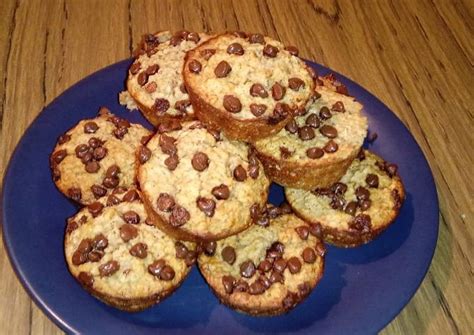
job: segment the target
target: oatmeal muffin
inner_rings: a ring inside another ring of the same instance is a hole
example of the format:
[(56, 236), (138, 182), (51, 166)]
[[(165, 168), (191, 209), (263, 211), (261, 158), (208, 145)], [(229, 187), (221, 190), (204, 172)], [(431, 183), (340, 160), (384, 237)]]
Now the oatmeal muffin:
[(317, 93), (307, 107), (299, 113), (278, 133), (266, 138), (258, 140), (254, 144), (257, 153), (265, 168), (265, 172), (270, 179), (284, 186), (311, 190), (317, 187), (327, 187), (338, 181), (342, 177), (360, 149), (367, 132), (367, 118), (361, 114), (362, 105), (353, 98), (336, 92), (331, 88), (319, 85), (315, 92)]
[(138, 181), (143, 192), (145, 205), (150, 217), (158, 227), (179, 239), (195, 241), (211, 241), (235, 234), (247, 228), (252, 222), (251, 208), (264, 206), (267, 198), (269, 183), (256, 156), (245, 143), (229, 140), (217, 131), (206, 129), (200, 121), (189, 121), (167, 132), (158, 132), (147, 144), (138, 150), (138, 159), (141, 164), (138, 170)]
[(320, 233), (316, 227), (277, 207), (270, 207), (261, 219), (260, 223), (237, 235), (206, 245), (205, 250), (198, 258), (198, 266), (205, 279), (221, 302), (241, 312), (253, 315), (277, 315), (287, 312), (307, 297), (323, 276), (325, 247), (318, 237)]
[[(145, 35), (136, 53), (136, 59), (130, 67), (128, 72), (127, 87), (128, 92), (147, 120), (156, 127), (161, 121), (172, 119), (194, 119), (194, 113), (182, 77), (182, 71), (185, 53), (210, 38), (206, 34), (184, 31), (180, 31), (173, 34), (168, 31)], [(125, 96), (121, 96), (121, 103), (134, 107)]]
[(183, 72), (184, 80), (197, 117), (206, 124), (223, 131), (229, 138), (250, 141), (266, 137), (279, 131), (288, 122), (295, 111), (304, 107), (313, 93), (314, 83), (312, 70), (299, 58), (295, 47), (286, 47), (277, 41), (259, 34), (248, 35), (240, 33), (236, 34), (226, 33), (210, 39), (196, 48), (187, 52)]
[(197, 257), (194, 243), (177, 241), (165, 234), (149, 222), (138, 192), (134, 189), (128, 190), (123, 189), (108, 197), (112, 200), (101, 199), (80, 210), (77, 214), (68, 220), (64, 245), (67, 264), (72, 275), (87, 291), (107, 304), (126, 311), (139, 311), (160, 302), (178, 288), (189, 272)]
[(59, 137), (53, 152), (50, 157), (50, 164), (54, 181), (59, 190), (74, 201), (86, 205), (109, 194), (115, 187), (130, 187), (135, 184), (135, 175), (136, 165), (135, 152), (141, 143), (145, 143), (151, 134), (148, 130), (140, 125), (131, 123), (110, 113), (106, 108), (101, 108), (97, 117), (80, 121), (77, 125)]
[(353, 161), (345, 175), (338, 182), (327, 188), (320, 188), (310, 191), (292, 188), (285, 188), (286, 198), (297, 215), (307, 221), (321, 226), (324, 241), (341, 247), (354, 247), (368, 242), (374, 239), (394, 221), (398, 214), (405, 198), (405, 191), (401, 180), (397, 172), (397, 166), (386, 162), (376, 155), (366, 150), (361, 150), (357, 158)]

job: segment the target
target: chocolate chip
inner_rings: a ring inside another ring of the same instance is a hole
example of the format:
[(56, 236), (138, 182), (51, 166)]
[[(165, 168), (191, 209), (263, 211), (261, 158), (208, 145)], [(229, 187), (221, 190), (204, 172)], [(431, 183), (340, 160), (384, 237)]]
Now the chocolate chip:
[(96, 199), (97, 199), (106, 195), (107, 191), (104, 187), (100, 186), (101, 185), (94, 184), (91, 188), (91, 190)]
[(124, 224), (119, 228), (120, 234), (120, 236), (124, 242), (127, 242), (137, 237), (138, 235), (138, 230), (133, 225), (129, 224)]
[(76, 250), (77, 252), (82, 253), (89, 253), (92, 249), (92, 242), (90, 239), (86, 238), (86, 239), (81, 240)]
[(292, 90), (297, 91), (301, 88), (303, 88), (305, 87), (305, 83), (302, 79), (294, 77), (288, 80), (288, 85)]
[(101, 184), (110, 189), (112, 189), (118, 186), (119, 182), (119, 181), (118, 177), (105, 177), (102, 182), (103, 183)]
[(217, 248), (217, 243), (213, 241), (209, 242), (204, 243), (204, 253), (209, 256), (213, 256), (215, 254), (216, 246)]
[(72, 187), (67, 190), (67, 196), (73, 200), (78, 202), (81, 200), (82, 196), (82, 194), (81, 189), (74, 187)]
[(100, 250), (94, 250), (87, 254), (87, 256), (89, 261), (92, 262), (99, 262), (102, 258), (104, 256), (104, 252)]
[(377, 188), (379, 185), (379, 179), (377, 175), (373, 174), (368, 174), (365, 180), (368, 186), (372, 188)]
[(324, 152), (329, 153), (333, 153), (337, 151), (338, 150), (338, 146), (336, 142), (332, 140), (331, 140), (326, 143), (326, 144), (323, 148)]
[(252, 164), (248, 166), (248, 173), (251, 178), (254, 179), (258, 178), (259, 174), (259, 170), (260, 168), (258, 164), (258, 163), (256, 164)]
[(343, 103), (340, 101), (335, 102), (332, 106), (331, 109), (331, 110), (337, 112), (345, 112), (345, 108)]
[(95, 137), (91, 137), (88, 141), (89, 146), (94, 149), (99, 147), (103, 145), (103, 143), (99, 138)]
[(228, 46), (227, 51), (228, 54), (238, 55), (242, 55), (244, 54), (244, 50), (241, 44), (239, 43), (233, 43)]
[(132, 189), (133, 190), (128, 191), (123, 197), (123, 201), (128, 202), (132, 202), (140, 199), (140, 197), (137, 191)]
[(114, 195), (110, 195), (107, 199), (106, 205), (109, 206), (111, 206), (119, 204), (122, 201), (119, 198)]
[(99, 250), (104, 250), (108, 245), (108, 240), (102, 233), (98, 233), (94, 238), (91, 243), (91, 245), (94, 249)]
[(234, 291), (239, 292), (247, 292), (249, 288), (249, 286), (247, 282), (241, 278), (235, 283), (234, 287)]
[(311, 113), (306, 119), (305, 123), (306, 125), (314, 128), (318, 128), (320, 125), (320, 121), (318, 117), (315, 113)]
[(148, 266), (148, 272), (154, 276), (159, 277), (161, 272), (165, 266), (166, 264), (166, 262), (162, 259), (160, 259), (155, 261)]
[(175, 201), (173, 197), (167, 193), (161, 193), (158, 198), (157, 202), (157, 206), (160, 211), (169, 212), (173, 209), (175, 205)]
[(372, 227), (371, 222), (371, 217), (365, 214), (357, 214), (359, 215), (355, 216), (349, 224), (349, 228), (350, 230), (354, 230), (361, 233), (368, 233), (370, 232)]
[(386, 171), (387, 173), (391, 178), (397, 174), (398, 166), (395, 164), (387, 164), (386, 167)]
[(191, 106), (191, 103), (189, 99), (185, 99), (183, 100), (179, 100), (175, 102), (174, 108), (182, 113), (186, 113), (189, 106)]
[(269, 217), (269, 218), (274, 219), (282, 214), (281, 208), (280, 207), (276, 207), (272, 205), (271, 206), (267, 208), (267, 213)]
[(88, 210), (93, 217), (96, 217), (101, 213), (104, 206), (104, 205), (99, 202), (94, 202), (87, 206)]
[(209, 60), (216, 52), (216, 50), (214, 49), (205, 49), (200, 51), (200, 56), (204, 58), (205, 60)]
[(314, 250), (312, 248), (308, 247), (303, 250), (302, 257), (304, 261), (304, 262), (312, 264), (313, 263), (316, 261), (316, 254)]
[(146, 72), (144, 71), (143, 71), (138, 74), (137, 81), (140, 86), (144, 86), (148, 81), (148, 76)]
[(240, 274), (243, 276), (241, 277), (250, 278), (255, 274), (256, 271), (256, 268), (254, 264), (251, 260), (250, 260), (243, 262), (240, 266)]
[(188, 93), (185, 85), (183, 84), (185, 83), (181, 83), (179, 87), (180, 91), (185, 94), (186, 94)]
[(283, 49), (287, 51), (292, 55), (295, 56), (298, 56), (299, 52), (298, 48), (294, 46), (287, 46)]
[(67, 150), (63, 149), (61, 150), (59, 150), (53, 153), (52, 158), (52, 162), (55, 164), (59, 164), (67, 155)]
[(214, 70), (214, 72), (217, 78), (223, 78), (227, 76), (231, 71), (232, 69), (228, 62), (224, 61), (221, 61), (216, 67)]
[(306, 226), (300, 226), (296, 228), (295, 229), (295, 230), (299, 236), (302, 240), (307, 240), (307, 239), (309, 235), (309, 228)]
[(147, 68), (145, 72), (149, 76), (153, 75), (157, 73), (159, 69), (160, 68), (158, 64), (155, 64), (151, 65)]
[(93, 155), (94, 159), (98, 161), (102, 160), (107, 154), (108, 151), (107, 150), (105, 147), (99, 147), (95, 149), (94, 148)]
[(80, 272), (78, 276), (78, 279), (81, 284), (87, 287), (92, 287), (94, 282), (94, 279), (92, 275), (88, 272)]
[(313, 147), (306, 150), (306, 156), (312, 159), (316, 159), (321, 158), (324, 154), (324, 152), (321, 148)]
[(272, 91), (272, 97), (277, 101), (281, 100), (285, 96), (286, 90), (286, 88), (277, 82), (277, 83), (274, 84), (271, 89)]
[(198, 207), (205, 215), (209, 217), (213, 217), (214, 216), (216, 204), (214, 200), (208, 198), (202, 197), (198, 197), (196, 202)]
[(247, 178), (247, 173), (245, 169), (242, 165), (239, 165), (234, 169), (233, 174), (235, 180), (241, 182), (245, 181)]
[(96, 123), (92, 121), (88, 121), (84, 126), (84, 133), (91, 134), (91, 133), (95, 133), (99, 128), (97, 124), (98, 123)]
[(254, 34), (250, 35), (249, 40), (250, 43), (254, 43), (263, 44), (265, 43), (264, 36), (261, 34), (255, 33), (257, 34)]
[(369, 209), (371, 205), (371, 201), (370, 199), (368, 200), (363, 200), (359, 202), (359, 206), (363, 212), (364, 211), (365, 211)]
[(330, 189), (334, 194), (338, 195), (342, 195), (346, 192), (348, 188), (346, 184), (341, 182), (336, 182), (336, 183), (332, 185)]
[(355, 193), (356, 196), (359, 201), (361, 201), (366, 200), (370, 198), (370, 191), (369, 191), (365, 188), (361, 186), (360, 186), (356, 188)]
[(266, 44), (263, 49), (263, 54), (268, 57), (272, 58), (276, 57), (279, 50), (278, 48), (269, 44)]
[(89, 151), (89, 146), (85, 144), (79, 144), (75, 149), (76, 157), (81, 158), (85, 156)]
[(294, 293), (290, 292), (288, 292), (282, 302), (283, 307), (288, 310), (292, 308), (296, 303), (296, 296)]
[(123, 127), (120, 127), (113, 130), (113, 135), (118, 139), (122, 140), (127, 133), (128, 133), (128, 129)]
[(100, 168), (100, 166), (98, 162), (94, 161), (91, 161), (86, 164), (85, 169), (88, 173), (96, 173)]
[(140, 221), (140, 216), (134, 211), (128, 211), (124, 213), (122, 217), (125, 222), (131, 224), (138, 224)]
[(234, 250), (234, 248), (230, 246), (226, 246), (221, 252), (221, 255), (224, 261), (231, 265), (235, 262), (236, 258), (235, 248)]
[(232, 113), (237, 113), (241, 111), (242, 107), (240, 100), (236, 97), (232, 95), (225, 95), (223, 99), (223, 105), (226, 110)]
[(194, 32), (192, 32), (187, 35), (186, 40), (196, 42), (194, 43), (198, 43), (200, 41), (200, 37), (198, 33)]
[(68, 133), (64, 134), (60, 136), (59, 136), (58, 140), (58, 144), (60, 144), (60, 145), (68, 142), (69, 140), (70, 142), (71, 137)]
[(222, 277), (222, 283), (227, 294), (231, 294), (233, 291), (235, 282), (235, 278), (234, 277), (229, 275), (226, 275)]
[(272, 271), (272, 273), (270, 275), (269, 280), (272, 284), (278, 282), (283, 284), (284, 283), (284, 279), (283, 274), (277, 271)]
[(338, 134), (337, 129), (332, 126), (328, 125), (323, 125), (319, 130), (321, 134), (329, 138), (336, 138)]
[(332, 117), (332, 115), (329, 109), (325, 106), (324, 106), (320, 109), (319, 116), (322, 120), (326, 120)]
[(193, 59), (188, 64), (188, 68), (190, 72), (197, 74), (201, 72), (202, 68), (202, 67), (201, 63), (197, 60)]
[(215, 187), (214, 187), (211, 192), (216, 199), (219, 200), (224, 200), (228, 199), (230, 195), (230, 191), (227, 185), (223, 184), (220, 185)]
[(179, 159), (177, 155), (174, 154), (166, 158), (164, 162), (167, 167), (170, 171), (174, 171), (179, 163)]
[(133, 245), (129, 251), (132, 256), (142, 259), (146, 258), (148, 253), (147, 252), (147, 245), (144, 243), (138, 243), (134, 245)]
[(162, 152), (169, 155), (173, 155), (177, 152), (177, 148), (175, 142), (177, 141), (174, 137), (166, 135), (167, 134), (161, 134), (159, 140), (159, 144)]
[(85, 263), (88, 261), (87, 254), (77, 251), (75, 251), (72, 256), (72, 263), (77, 266)]
[(283, 273), (283, 272), (287, 266), (287, 261), (285, 259), (281, 258), (280, 258), (276, 260), (275, 260), (273, 264), (273, 269), (278, 272)]
[(194, 265), (197, 259), (197, 253), (193, 251), (191, 251), (187, 253), (184, 260), (187, 267)]
[(129, 70), (132, 75), (136, 75), (139, 71), (141, 67), (141, 63), (140, 62), (136, 62), (131, 65)]
[(265, 290), (265, 288), (263, 284), (258, 280), (256, 280), (249, 286), (249, 290), (248, 292), (252, 295), (257, 295), (262, 294)]
[(257, 84), (253, 84), (250, 89), (250, 95), (254, 97), (256, 97), (267, 98), (268, 96), (268, 92), (267, 92), (262, 84), (256, 83)]
[(100, 266), (99, 267), (99, 272), (102, 278), (107, 276), (107, 277), (112, 275), (119, 270), (120, 266), (118, 262), (114, 260), (112, 260), (110, 261), (105, 263)]
[(352, 216), (354, 216), (357, 209), (357, 202), (353, 201), (350, 201), (346, 206), (344, 210), (345, 212), (346, 213)]
[(169, 218), (169, 221), (172, 226), (177, 227), (181, 226), (188, 222), (190, 218), (190, 214), (189, 213), (184, 207), (177, 205), (175, 205), (173, 209)]
[(265, 259), (266, 260), (261, 261), (258, 267), (258, 270), (262, 272), (267, 272), (271, 270), (272, 268), (272, 264), (269, 260)]
[(324, 244), (323, 243), (319, 243), (315, 246), (315, 250), (316, 254), (320, 256), (320, 257), (324, 257), (324, 256), (326, 253), (326, 248)]
[(314, 130), (310, 127), (308, 126), (304, 126), (298, 129), (298, 136), (299, 136), (301, 140), (305, 141), (313, 139), (315, 136)]
[(330, 203), (330, 205), (333, 209), (337, 209), (342, 210), (344, 208), (345, 204), (345, 199), (334, 196), (336, 197), (333, 197)]
[(257, 104), (253, 103), (251, 104), (250, 105), (250, 110), (251, 112), (254, 116), (258, 117), (264, 114), (267, 109), (267, 105), (263, 104)]
[(195, 170), (200, 172), (203, 171), (208, 168), (209, 164), (209, 159), (207, 155), (205, 153), (201, 152), (196, 152), (198, 153), (195, 153), (191, 161), (192, 165)]
[(297, 286), (301, 296), (306, 296), (310, 293), (311, 289), (309, 283), (307, 282), (303, 282)]
[(170, 108), (170, 104), (168, 100), (163, 98), (157, 98), (154, 103), (152, 107), (152, 109), (160, 115), (162, 115)]
[(91, 161), (93, 159), (93, 155), (89, 152), (87, 153), (81, 158), (81, 162), (86, 165), (87, 165), (87, 163)]
[(293, 274), (300, 272), (301, 268), (301, 263), (298, 257), (292, 257), (288, 260), (287, 264), (289, 271)]

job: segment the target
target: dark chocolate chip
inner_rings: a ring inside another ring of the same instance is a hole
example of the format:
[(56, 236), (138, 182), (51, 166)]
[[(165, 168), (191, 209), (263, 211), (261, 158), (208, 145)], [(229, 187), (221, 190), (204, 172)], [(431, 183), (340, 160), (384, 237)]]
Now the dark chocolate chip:
[(298, 135), (301, 140), (305, 141), (313, 139), (315, 137), (315, 133), (313, 129), (309, 126), (304, 126), (298, 129)]
[(54, 164), (59, 164), (67, 155), (67, 150), (63, 149), (61, 150), (59, 150), (53, 153), (52, 158), (53, 165)]
[(279, 51), (280, 50), (276, 47), (269, 44), (266, 44), (263, 49), (263, 54), (268, 57), (272, 58), (276, 57)]
[(172, 226), (176, 227), (181, 226), (188, 222), (190, 218), (190, 214), (189, 213), (184, 207), (177, 205), (175, 205), (173, 209), (169, 218), (169, 221)]
[(146, 74), (150, 76), (156, 74), (158, 72), (159, 68), (160, 68), (158, 64), (152, 64), (154, 65), (150, 65), (146, 70)]
[(209, 242), (204, 243), (203, 248), (204, 246), (204, 253), (209, 256), (213, 256), (215, 254), (216, 246), (217, 248), (217, 243), (213, 241)]
[(201, 152), (196, 152), (198, 153), (195, 153), (191, 161), (192, 165), (195, 170), (200, 172), (203, 171), (208, 168), (209, 164), (209, 159), (207, 155), (205, 153)]
[(305, 83), (302, 79), (294, 77), (288, 80), (288, 85), (292, 90), (297, 91), (301, 88), (303, 88), (305, 87)]
[(321, 257), (323, 257), (326, 253), (326, 248), (324, 244), (323, 243), (319, 243), (315, 246), (315, 250), (316, 254), (320, 256)]
[(295, 229), (295, 230), (299, 236), (302, 240), (307, 240), (307, 239), (309, 235), (309, 230), (308, 226), (300, 226), (296, 228)]
[(124, 213), (123, 213), (122, 217), (125, 222), (131, 224), (136, 224), (140, 223), (140, 216), (135, 211), (131, 211), (131, 210)]
[(249, 42), (252, 43), (264, 44), (265, 43), (264, 36), (261, 34), (257, 33), (249, 36)]
[(94, 184), (91, 188), (91, 190), (96, 199), (97, 199), (106, 195), (107, 191), (105, 188), (100, 185)]
[(219, 200), (224, 200), (228, 199), (230, 195), (230, 191), (227, 185), (223, 184), (220, 185), (215, 187), (214, 187), (211, 192), (216, 199)]
[(85, 123), (84, 128), (84, 133), (91, 134), (91, 133), (95, 133), (99, 128), (97, 124), (98, 123), (96, 123), (92, 121), (88, 121), (90, 122)]
[(233, 43), (228, 46), (227, 51), (228, 54), (238, 55), (242, 55), (244, 54), (244, 50), (241, 44), (239, 43)]
[(261, 261), (258, 267), (258, 270), (262, 272), (267, 272), (271, 270), (272, 268), (272, 264), (269, 260), (265, 259), (262, 261)]
[(377, 175), (373, 174), (368, 174), (365, 180), (368, 186), (372, 188), (377, 188), (379, 185), (379, 179)]
[(133, 225), (129, 224), (124, 224), (119, 228), (120, 234), (120, 236), (124, 242), (127, 242), (137, 237), (138, 235), (138, 230)]
[(152, 107), (152, 108), (157, 114), (162, 115), (170, 108), (170, 104), (168, 100), (163, 98), (157, 98), (154, 103)]
[(175, 143), (176, 141), (177, 140), (173, 137), (165, 134), (161, 134), (159, 140), (159, 144), (162, 152), (169, 155), (173, 155), (177, 152), (177, 148)]
[(317, 147), (313, 147), (306, 150), (306, 156), (312, 159), (316, 159), (320, 158), (324, 155), (324, 151), (320, 148)]
[(217, 78), (223, 78), (227, 76), (231, 71), (232, 69), (228, 62), (224, 61), (220, 61), (214, 70), (214, 72)]
[(107, 276), (107, 277), (112, 275), (119, 270), (120, 266), (118, 262), (114, 260), (111, 260), (99, 266), (99, 272), (102, 278)]
[(283, 272), (287, 266), (287, 261), (285, 259), (281, 258), (280, 258), (276, 260), (275, 260), (273, 264), (273, 269), (278, 272), (283, 273)]
[(236, 181), (242, 182), (246, 180), (247, 178), (247, 173), (245, 169), (242, 165), (238, 165), (235, 169), (234, 168), (233, 175)]
[(314, 263), (316, 259), (316, 254), (314, 250), (312, 248), (308, 247), (303, 250), (302, 257), (305, 263)]
[(329, 109), (325, 106), (324, 106), (320, 109), (319, 116), (321, 119), (322, 120), (326, 120), (331, 118), (332, 116), (332, 115)]
[(148, 248), (146, 244), (141, 242), (132, 246), (129, 251), (132, 256), (142, 259), (146, 258), (148, 253), (147, 251), (147, 247)]
[(345, 212), (346, 213), (352, 216), (354, 216), (358, 206), (357, 202), (353, 201), (350, 201), (346, 206), (344, 210)]
[(114, 195), (109, 195), (111, 196), (108, 196), (106, 204), (107, 206), (111, 206), (119, 204), (122, 201), (119, 198)]
[(230, 246), (226, 246), (221, 252), (221, 255), (224, 261), (231, 265), (235, 262), (236, 256), (235, 250), (234, 248)]
[(249, 286), (247, 282), (243, 279), (241, 278), (235, 283), (234, 287), (234, 291), (239, 292), (246, 292), (249, 290)]
[(331, 110), (337, 112), (345, 112), (345, 108), (343, 103), (340, 101), (335, 102), (332, 106), (331, 109)]
[(151, 157), (152, 153), (150, 149), (145, 146), (141, 146), (138, 153), (138, 159), (141, 165), (147, 162)]
[(213, 217), (214, 216), (216, 204), (214, 200), (212, 199), (207, 198), (203, 197), (198, 197), (196, 201), (198, 207), (205, 215), (209, 217)]
[(289, 133), (294, 134), (298, 132), (298, 126), (295, 120), (293, 118), (285, 127), (285, 128)]
[(280, 146), (280, 154), (282, 159), (286, 159), (290, 158), (293, 154), (294, 153), (287, 148), (282, 146)]
[(241, 277), (250, 278), (255, 274), (256, 270), (255, 264), (250, 260), (243, 262), (240, 266), (240, 274), (243, 276)]
[(256, 83), (257, 84), (253, 84), (250, 89), (250, 95), (254, 97), (256, 97), (267, 98), (268, 96), (268, 92), (267, 92), (262, 84)]
[(97, 217), (102, 211), (104, 206), (102, 203), (98, 202), (94, 202), (87, 206), (88, 210), (93, 217)]
[(277, 82), (277, 83), (274, 84), (271, 89), (272, 91), (272, 97), (277, 101), (281, 100), (285, 96), (286, 90), (286, 88)]
[(159, 277), (161, 272), (166, 265), (166, 262), (162, 259), (160, 259), (155, 261), (148, 266), (148, 272), (153, 275), (157, 277)]
[(80, 188), (72, 187), (67, 190), (67, 196), (73, 200), (78, 202), (80, 201), (82, 197), (82, 193)]
[(98, 162), (96, 161), (90, 161), (86, 164), (85, 169), (88, 173), (96, 173), (100, 168), (100, 166)]
[(328, 125), (323, 125), (319, 130), (321, 134), (329, 138), (336, 138), (338, 134), (337, 129), (332, 126)]
[(264, 104), (257, 104), (254, 103), (250, 104), (250, 110), (253, 115), (257, 117), (258, 117), (264, 114), (268, 107)]
[(87, 287), (92, 287), (94, 282), (94, 279), (92, 275), (88, 272), (83, 272), (83, 271), (79, 273), (78, 278), (79, 282), (83, 285)]
[(370, 191), (364, 187), (362, 186), (360, 186), (356, 188), (355, 193), (356, 196), (359, 201), (366, 200), (370, 198)]
[(288, 260), (287, 264), (289, 271), (293, 274), (300, 272), (301, 268), (301, 263), (298, 257), (292, 257)]
[(256, 280), (249, 286), (249, 290), (248, 292), (252, 295), (258, 295), (264, 293), (265, 289), (264, 285), (258, 280)]
[(287, 51), (292, 55), (295, 56), (298, 56), (299, 52), (298, 48), (294, 46), (287, 46), (283, 49)]
[(175, 154), (172, 155), (166, 158), (164, 162), (167, 167), (170, 171), (174, 171), (179, 163), (179, 159), (177, 155)]
[(140, 62), (136, 62), (131, 65), (129, 70), (132, 75), (136, 75), (139, 71), (141, 67), (141, 63)]
[(226, 110), (232, 113), (237, 113), (241, 111), (242, 107), (240, 100), (236, 97), (232, 95), (225, 95), (223, 99), (223, 105)]
[(332, 140), (329, 140), (323, 148), (324, 152), (329, 153), (333, 153), (337, 151), (338, 150), (338, 146), (336, 142)]
[(318, 116), (314, 113), (312, 113), (306, 118), (305, 123), (306, 125), (311, 127), (314, 128), (318, 128), (320, 125), (320, 120)]
[(273, 283), (279, 282), (280, 283), (284, 283), (284, 279), (283, 274), (277, 271), (272, 271), (269, 278), (270, 282)]
[(144, 71), (143, 71), (138, 74), (137, 81), (140, 86), (144, 86), (148, 81), (148, 76), (146, 72)]
[(224, 289), (227, 294), (231, 294), (233, 291), (235, 282), (235, 278), (234, 277), (229, 275), (226, 275), (222, 277), (222, 283), (224, 287)]
[(193, 59), (188, 64), (188, 68), (190, 72), (197, 74), (201, 72), (202, 68), (202, 67), (201, 63), (197, 60)]
[(206, 60), (209, 60), (216, 52), (216, 50), (214, 49), (205, 49), (200, 51), (200, 55)]

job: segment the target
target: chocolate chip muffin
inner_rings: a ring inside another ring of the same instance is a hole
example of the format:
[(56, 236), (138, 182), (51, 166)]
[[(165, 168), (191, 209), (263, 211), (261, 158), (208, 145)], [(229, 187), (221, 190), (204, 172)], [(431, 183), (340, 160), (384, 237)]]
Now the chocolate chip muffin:
[(80, 210), (77, 214), (68, 220), (64, 244), (66, 260), (71, 273), (80, 284), (90, 293), (107, 304), (126, 311), (139, 311), (160, 302), (178, 288), (189, 272), (197, 257), (194, 244), (190, 242), (179, 242), (168, 236), (151, 224), (148, 219), (138, 193), (135, 189), (127, 190), (123, 189), (106, 199), (101, 199)]
[(394, 221), (398, 214), (405, 197), (405, 191), (401, 180), (397, 172), (397, 166), (386, 162), (375, 154), (365, 150), (361, 150), (357, 158), (353, 161), (345, 175), (338, 182), (327, 188), (320, 188), (310, 191), (292, 188), (285, 188), (286, 198), (296, 214), (305, 220), (321, 226), (324, 240), (340, 247), (354, 247), (368, 242), (374, 239)]
[(260, 219), (260, 223), (237, 235), (206, 245), (204, 251), (198, 258), (198, 266), (205, 279), (221, 302), (241, 312), (253, 315), (275, 315), (287, 312), (307, 297), (323, 276), (325, 248), (319, 237), (320, 233), (317, 226), (309, 224), (295, 216), (277, 207), (269, 207)]
[(196, 48), (187, 52), (183, 73), (185, 83), (197, 117), (206, 124), (222, 130), (229, 138), (250, 141), (269, 136), (283, 128), (295, 111), (304, 107), (313, 93), (314, 82), (311, 69), (299, 58), (295, 47), (285, 47), (282, 43), (260, 34), (226, 33), (210, 39)]
[(317, 86), (316, 94), (305, 110), (300, 111), (278, 134), (254, 142), (254, 146), (269, 178), (284, 186), (311, 190), (317, 187), (328, 187), (340, 179), (344, 174), (360, 149), (367, 132), (367, 118), (361, 114), (362, 105), (353, 98), (336, 92), (331, 88), (323, 86)]
[[(184, 31), (173, 33), (165, 31), (154, 34), (145, 35), (136, 53), (137, 57), (129, 69), (127, 83), (127, 90), (148, 121), (155, 126), (165, 120), (174, 119), (194, 119), (194, 113), (181, 74), (183, 66), (185, 53), (209, 38), (207, 34)], [(122, 103), (130, 105), (128, 101), (121, 96)]]
[(60, 191), (73, 200), (85, 205), (90, 204), (100, 198), (107, 196), (114, 189), (119, 186), (124, 187), (130, 187), (135, 184), (135, 173), (136, 167), (135, 152), (141, 142), (144, 143), (152, 133), (140, 125), (131, 123), (110, 113), (106, 108), (102, 108), (96, 118), (81, 121), (74, 127), (59, 137), (53, 152), (50, 157), (50, 164), (54, 182)]
[(175, 127), (167, 132), (159, 132), (144, 146), (139, 149), (138, 154), (141, 165), (138, 170), (138, 181), (143, 192), (145, 205), (150, 216), (158, 227), (179, 239), (195, 241), (211, 241), (235, 234), (247, 228), (253, 222), (252, 211), (264, 205), (268, 194), (269, 181), (263, 172), (263, 167), (246, 143), (228, 140), (222, 133), (208, 129), (199, 121), (189, 121)]

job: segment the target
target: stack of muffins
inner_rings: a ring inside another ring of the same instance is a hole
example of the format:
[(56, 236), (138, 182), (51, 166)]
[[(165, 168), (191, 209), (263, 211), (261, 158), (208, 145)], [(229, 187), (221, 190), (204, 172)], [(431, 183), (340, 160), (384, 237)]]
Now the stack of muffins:
[[(325, 249), (323, 241), (344, 247), (358, 246), (375, 238), (394, 220), (404, 199), (404, 190), (395, 166), (361, 147), (367, 132), (367, 120), (362, 113), (362, 105), (349, 96), (346, 88), (332, 76), (320, 77), (298, 57), (298, 49), (260, 34), (228, 33), (212, 36), (184, 31), (174, 33), (166, 32), (145, 35), (134, 54), (135, 58), (128, 71), (127, 91), (120, 93), (120, 102), (131, 108), (137, 107), (155, 128), (154, 134), (139, 125), (132, 124), (102, 108), (96, 118), (83, 121), (61, 136), (50, 158), (53, 178), (59, 190), (84, 207), (68, 221), (65, 239), (65, 255), (70, 272), (86, 290), (108, 304), (127, 311), (139, 311), (156, 304), (179, 287), (196, 261), (204, 278), (221, 301), (234, 309), (253, 315), (275, 315), (287, 312), (308, 296), (323, 276)], [(284, 186), (287, 202), (277, 206), (267, 203), (270, 181)]]

